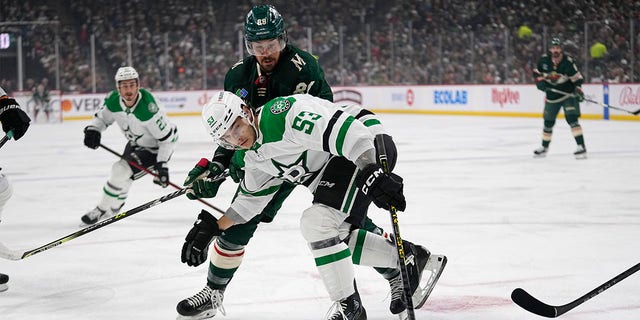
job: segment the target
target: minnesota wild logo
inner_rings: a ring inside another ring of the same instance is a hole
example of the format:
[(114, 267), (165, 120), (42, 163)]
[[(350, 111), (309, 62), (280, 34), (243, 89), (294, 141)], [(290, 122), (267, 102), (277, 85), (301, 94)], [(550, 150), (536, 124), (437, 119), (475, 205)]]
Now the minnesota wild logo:
[(271, 113), (275, 114), (279, 114), (280, 113), (285, 112), (291, 107), (291, 103), (289, 100), (285, 99), (278, 99), (271, 104), (270, 109)]

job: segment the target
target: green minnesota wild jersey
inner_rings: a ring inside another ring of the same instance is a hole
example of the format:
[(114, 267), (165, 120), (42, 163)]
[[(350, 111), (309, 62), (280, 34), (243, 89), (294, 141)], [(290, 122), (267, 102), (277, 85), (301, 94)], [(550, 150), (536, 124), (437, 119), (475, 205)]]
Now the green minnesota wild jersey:
[(263, 105), (273, 98), (295, 94), (308, 94), (328, 100), (333, 102), (333, 95), (330, 87), (324, 77), (324, 73), (316, 58), (307, 52), (288, 44), (281, 53), (278, 63), (272, 72), (267, 74), (261, 72), (255, 56), (249, 56), (232, 66), (225, 76), (224, 90), (235, 93), (250, 104), (254, 109)]
[(116, 89), (108, 94), (102, 107), (96, 112), (90, 125), (102, 132), (113, 123), (117, 123), (127, 139), (135, 146), (140, 146), (146, 148), (155, 153), (157, 152), (157, 161), (167, 161), (175, 149), (175, 145), (178, 139), (177, 127), (170, 122), (164, 110), (160, 109), (151, 93), (144, 89), (139, 89), (139, 92), (136, 103), (128, 109)]
[(252, 148), (246, 151), (244, 156), (245, 174), (237, 195), (226, 214), (237, 223), (243, 223), (250, 220), (265, 208), (283, 182), (305, 185), (313, 192), (320, 182), (321, 173), (331, 157), (342, 156), (353, 162), (366, 151), (374, 147), (373, 143), (375, 135), (383, 133), (383, 126), (374, 114), (355, 105), (338, 106), (326, 100), (306, 94), (276, 98), (266, 103), (258, 112), (259, 134), (256, 142)]
[(583, 77), (579, 71), (575, 61), (573, 57), (564, 53), (562, 58), (557, 65), (554, 64), (550, 55), (546, 54), (539, 59), (536, 71), (545, 78), (546, 96), (548, 101), (553, 101), (567, 97), (563, 95), (548, 90), (552, 88), (568, 93), (573, 93), (576, 87), (581, 85), (583, 81)]

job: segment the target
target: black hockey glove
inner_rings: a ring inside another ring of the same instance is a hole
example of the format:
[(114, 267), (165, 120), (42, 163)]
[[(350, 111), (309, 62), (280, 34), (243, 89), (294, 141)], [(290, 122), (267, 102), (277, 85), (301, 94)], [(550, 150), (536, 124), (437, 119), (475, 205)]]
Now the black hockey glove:
[(217, 219), (208, 212), (203, 209), (186, 237), (182, 248), (181, 259), (182, 262), (190, 266), (198, 266), (207, 260), (208, 248), (213, 239), (214, 236), (218, 236), (222, 233), (217, 223)]
[(359, 177), (358, 184), (360, 185), (362, 192), (366, 195), (380, 208), (387, 209), (391, 206), (393, 206), (399, 211), (404, 211), (406, 207), (406, 201), (403, 192), (403, 181), (401, 177), (392, 173), (389, 174), (384, 172), (380, 166), (376, 164), (370, 164), (362, 170)]
[(7, 133), (12, 130), (13, 134), (13, 138), (16, 140), (20, 139), (26, 132), (30, 124), (31, 119), (29, 117), (19, 106), (15, 99), (11, 98), (6, 98), (4, 99), (0, 99), (0, 121), (4, 132)]
[(189, 199), (193, 200), (201, 198), (212, 198), (216, 196), (220, 186), (225, 179), (223, 179), (216, 181), (211, 181), (208, 177), (216, 176), (222, 173), (225, 169), (223, 165), (216, 161), (211, 162), (203, 157), (190, 172), (189, 170), (188, 176), (182, 185), (189, 188), (186, 194)]
[(87, 126), (84, 130), (85, 137), (84, 138), (84, 145), (92, 149), (96, 149), (100, 146), (101, 136), (101, 132), (97, 130), (97, 128), (91, 126)]
[(157, 175), (153, 180), (154, 183), (159, 185), (164, 188), (166, 188), (169, 184), (169, 171), (167, 165), (167, 163), (163, 161), (159, 161), (161, 162), (158, 162), (154, 165), (156, 172)]

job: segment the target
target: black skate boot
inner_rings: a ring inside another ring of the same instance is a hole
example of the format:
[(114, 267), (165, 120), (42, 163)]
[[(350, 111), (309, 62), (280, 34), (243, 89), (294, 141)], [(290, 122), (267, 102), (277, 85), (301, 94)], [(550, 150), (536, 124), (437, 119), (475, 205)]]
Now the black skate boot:
[(329, 311), (329, 313), (333, 312), (329, 318), (326, 319), (331, 320), (366, 320), (367, 318), (366, 312), (362, 305), (358, 292), (355, 293), (346, 298), (339, 301), (336, 301), (332, 307)]
[(219, 309), (222, 315), (227, 315), (222, 303), (224, 296), (224, 290), (220, 290), (212, 289), (207, 285), (198, 293), (193, 296), (180, 301), (176, 308), (179, 315), (176, 319), (180, 320), (184, 320), (188, 319), (192, 320), (213, 318)]
[[(440, 276), (446, 264), (447, 260), (446, 256), (442, 255), (432, 255), (427, 249), (422, 246), (403, 240), (403, 248), (405, 251), (405, 259), (414, 309), (419, 309), (424, 305)], [(390, 311), (394, 314), (400, 314), (400, 319), (406, 318), (406, 302), (404, 298), (404, 289), (400, 273), (398, 276), (389, 280), (391, 288), (392, 302), (391, 300)]]
[(9, 276), (5, 274), (0, 273), (0, 292), (6, 291), (8, 288), (8, 284), (7, 284), (9, 280)]

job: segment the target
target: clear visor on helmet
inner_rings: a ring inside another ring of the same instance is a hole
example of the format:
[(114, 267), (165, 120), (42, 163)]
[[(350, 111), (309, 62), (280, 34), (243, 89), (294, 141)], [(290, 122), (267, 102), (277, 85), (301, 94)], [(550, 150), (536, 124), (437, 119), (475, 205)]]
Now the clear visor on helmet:
[(281, 37), (277, 37), (279, 38), (265, 40), (255, 41), (249, 41), (245, 39), (246, 48), (249, 54), (256, 56), (267, 56), (282, 51), (286, 45), (286, 41)]
[(239, 143), (246, 137), (243, 137), (242, 132), (243, 124), (245, 124), (246, 118), (246, 113), (243, 112), (241, 116), (237, 117), (233, 123), (220, 137), (217, 142), (221, 146), (226, 149), (235, 150), (240, 150)]

